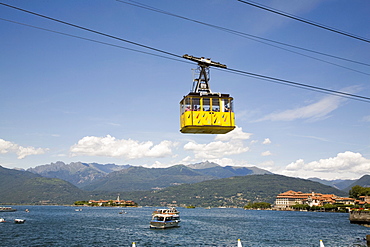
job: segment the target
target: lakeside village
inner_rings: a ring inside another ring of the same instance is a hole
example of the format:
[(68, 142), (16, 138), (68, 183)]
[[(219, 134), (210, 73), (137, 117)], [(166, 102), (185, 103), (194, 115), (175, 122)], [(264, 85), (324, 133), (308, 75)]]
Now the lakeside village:
[[(340, 197), (333, 194), (325, 194), (312, 192), (308, 193), (296, 192), (292, 190), (288, 191), (277, 195), (274, 204), (262, 202), (249, 203), (243, 207), (246, 209), (269, 210), (300, 211), (326, 211), (347, 212), (351, 210), (370, 210), (370, 196), (359, 196), (358, 199), (347, 197)], [(73, 205), (80, 206), (88, 206), (111, 207), (136, 207), (139, 205), (131, 200), (121, 200), (118, 194), (117, 200), (100, 200), (76, 201)], [(179, 205), (171, 203), (166, 206), (175, 206), (173, 207), (182, 206), (188, 208), (196, 208), (191, 205)]]
[(98, 200), (80, 201), (76, 201), (74, 204), (74, 205), (79, 206), (89, 206), (108, 207), (137, 207), (138, 205), (134, 201), (130, 200), (121, 200), (119, 194), (116, 200)]

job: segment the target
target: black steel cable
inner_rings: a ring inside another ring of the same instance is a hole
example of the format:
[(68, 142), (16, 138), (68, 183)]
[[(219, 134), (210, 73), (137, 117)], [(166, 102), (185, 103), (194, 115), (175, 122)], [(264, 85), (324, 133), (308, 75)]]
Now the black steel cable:
[(234, 69), (228, 68), (227, 69), (215, 68), (217, 70), (226, 70), (226, 72), (249, 77), (266, 81), (272, 82), (278, 84), (295, 87), (298, 88), (317, 92), (322, 93), (333, 95), (349, 99), (351, 99), (364, 102), (366, 103), (370, 103), (370, 97), (361, 96), (344, 92), (328, 89), (323, 88), (300, 83), (287, 80), (283, 79), (276, 78), (253, 73)]
[(77, 25), (67, 22), (50, 17), (40, 14), (30, 11), (20, 8), (10, 5), (4, 3), (0, 3), (2, 5), (18, 10), (31, 14), (44, 18), (57, 22), (67, 25), (77, 28), (87, 31), (95, 33), (101, 35), (118, 40), (129, 43), (135, 45), (152, 50), (170, 55), (175, 57), (182, 58), (182, 57), (173, 53), (167, 52), (159, 49), (144, 45), (131, 41), (107, 34), (97, 31), (87, 28)]
[(258, 4), (250, 1), (238, 0), (236, 1), (238, 1), (255, 7), (284, 16), (304, 23), (330, 31), (353, 38), (359, 40), (369, 43), (370, 43), (370, 40), (353, 34), (330, 27), (317, 23), (298, 17), (285, 13), (281, 11)]
[[(240, 70), (228, 68), (226, 70), (231, 72), (250, 76), (260, 78), (267, 80), (276, 82), (281, 84), (282, 83), (301, 87), (302, 88), (307, 88), (311, 90), (316, 90), (340, 96), (347, 97), (345, 98), (351, 97), (351, 99), (355, 99), (370, 103), (370, 97), (361, 96), (338, 91), (310, 85), (305, 84), (267, 76), (257, 74)], [(95, 33), (101, 35), (132, 44), (159, 52), (180, 58), (182, 58), (182, 56), (158, 49), (130, 41), (120, 38), (107, 34), (101, 32), (86, 28), (73, 24), (39, 14), (6, 4), (0, 3), (2, 5), (9, 7), (28, 13), (41, 17), (61, 23)], [(72, 36), (74, 35), (69, 35)]]
[(190, 64), (194, 64), (193, 63), (187, 60), (182, 59), (178, 59), (170, 57), (167, 57), (163, 55), (147, 52), (122, 46), (105, 42), (100, 41), (75, 35), (73, 35), (66, 33), (53, 30), (40, 27), (15, 21), (7, 19), (1, 18), (0, 19), (1, 20), (9, 22), (16, 24), (25, 26), (37, 29), (67, 36), (80, 39), (97, 43), (105, 45), (119, 48), (136, 52), (148, 55), (159, 57), (176, 61)]
[[(254, 35), (249, 34), (239, 31), (219, 26), (207, 23), (186, 17), (182, 16), (160, 9), (131, 0), (127, 0), (131, 2), (129, 2), (122, 0), (115, 0), (118, 2), (141, 8), (159, 13), (175, 17), (207, 26), (224, 31), (244, 37), (249, 38), (255, 41), (270, 45), (272, 44), (267, 43), (259, 41), (261, 40), (266, 41), (277, 44), (286, 46), (297, 49), (333, 58), (349, 62), (355, 63), (366, 66), (370, 66), (370, 64), (353, 60), (321, 52), (301, 47), (281, 42), (261, 37)], [(278, 46), (273, 46), (278, 48), (293, 52), (293, 51), (282, 48)], [(298, 54), (306, 56), (306, 55), (300, 53), (296, 53)], [(319, 61), (324, 61), (323, 59)], [(314, 58), (309, 56), (307, 57)]]

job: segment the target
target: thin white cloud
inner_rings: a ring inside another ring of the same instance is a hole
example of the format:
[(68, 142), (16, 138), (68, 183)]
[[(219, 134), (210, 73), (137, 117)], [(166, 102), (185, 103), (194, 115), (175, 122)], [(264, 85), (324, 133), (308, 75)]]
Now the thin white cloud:
[(207, 161), (215, 163), (221, 166), (237, 166), (237, 165), (234, 161), (233, 159), (227, 158), (222, 158), (218, 159), (211, 159)]
[[(315, 8), (322, 0), (302, 1), (295, 1), (294, 4), (291, 4), (291, 1), (286, 1), (274, 0), (267, 4), (266, 6), (294, 15), (300, 15), (308, 12)], [(267, 12), (262, 14), (259, 18), (264, 18), (260, 21), (257, 20), (255, 26), (255, 31), (261, 33), (265, 33), (273, 29), (275, 30), (286, 24), (290, 22), (294, 22), (294, 20), (279, 15), (275, 15)]]
[(251, 135), (250, 133), (246, 133), (242, 131), (242, 128), (238, 127), (234, 130), (226, 134), (222, 135), (218, 135), (215, 137), (215, 141), (211, 142), (207, 144), (199, 144), (193, 141), (189, 142), (184, 145), (184, 150), (194, 152), (195, 158), (206, 159), (216, 159), (221, 158), (228, 155), (234, 155), (246, 152), (250, 149), (244, 145), (243, 141), (249, 139)]
[[(279, 112), (275, 112), (267, 115), (255, 121), (255, 122), (266, 121), (270, 120), (271, 121), (291, 121), (299, 119), (303, 119), (311, 121), (315, 121), (323, 119), (330, 117), (330, 113), (339, 108), (341, 104), (343, 104), (347, 99), (333, 95), (329, 95), (316, 102), (303, 106)], [(360, 91), (362, 87), (354, 85), (350, 87), (344, 88), (339, 91), (349, 93), (354, 93)]]
[(240, 127), (236, 127), (234, 130), (226, 134), (220, 134), (215, 137), (215, 140), (218, 141), (223, 141), (240, 140), (245, 140), (250, 139), (250, 138), (252, 134), (250, 133), (243, 132), (242, 128)]
[(163, 141), (156, 145), (154, 145), (152, 141), (140, 142), (135, 140), (129, 139), (128, 140), (122, 139), (117, 139), (109, 135), (105, 137), (86, 136), (79, 140), (77, 144), (73, 145), (70, 149), (70, 153), (74, 156), (95, 156), (116, 157), (120, 157), (128, 159), (137, 159), (145, 157), (155, 158), (164, 157), (168, 156), (172, 154), (172, 147), (176, 145), (175, 143), (167, 140)]
[(271, 144), (272, 143), (270, 139), (269, 138), (265, 138), (265, 139), (262, 144), (267, 145), (267, 144)]
[(269, 151), (264, 151), (266, 152), (262, 152), (261, 155), (264, 156), (270, 156), (273, 154)]
[(364, 116), (363, 119), (364, 122), (370, 122), (370, 115), (366, 116)]
[(49, 150), (50, 149), (45, 148), (25, 147), (19, 145), (9, 141), (6, 141), (2, 139), (0, 139), (0, 153), (3, 154), (10, 153), (14, 153), (18, 155), (17, 159), (23, 159), (28, 156), (31, 155), (38, 155), (43, 154)]
[(249, 149), (248, 147), (244, 147), (242, 142), (227, 142), (215, 141), (217, 142), (213, 142), (206, 144), (198, 144), (194, 142), (190, 142), (184, 145), (184, 149), (187, 151), (193, 151), (195, 156), (195, 158), (210, 159), (220, 158), (224, 156), (231, 155), (233, 155), (243, 153), (248, 151)]
[(294, 108), (296, 109), (291, 109), (280, 112), (271, 113), (260, 119), (256, 120), (256, 122), (265, 121), (269, 120), (272, 121), (292, 121), (298, 119), (307, 119), (313, 121), (322, 119), (327, 118), (330, 113), (337, 109), (344, 100), (345, 99), (335, 96), (328, 96), (316, 102), (305, 106)]
[(314, 161), (307, 163), (302, 159), (300, 159), (287, 165), (282, 173), (289, 176), (296, 176), (308, 178), (311, 177), (317, 177), (329, 179), (348, 178), (358, 178), (363, 175), (369, 174), (370, 170), (370, 159), (367, 159), (359, 153), (349, 152), (351, 151), (346, 151), (346, 152), (337, 154), (337, 156), (325, 159), (321, 159), (318, 161)]

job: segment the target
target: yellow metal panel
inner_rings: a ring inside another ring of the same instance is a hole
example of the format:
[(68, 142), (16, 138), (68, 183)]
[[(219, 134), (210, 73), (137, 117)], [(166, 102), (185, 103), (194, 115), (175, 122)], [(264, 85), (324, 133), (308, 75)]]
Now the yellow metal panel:
[[(209, 104), (210, 100), (206, 105), (203, 105), (204, 98), (200, 97), (192, 97), (192, 103), (190, 103), (192, 107), (189, 108), (189, 100), (186, 104), (185, 97), (180, 103), (181, 107), (182, 105), (180, 116), (180, 130), (182, 133), (207, 134), (224, 134), (229, 132), (235, 128), (235, 124), (234, 113), (225, 111), (225, 105), (223, 100), (218, 101), (218, 102), (213, 99), (211, 104)], [(205, 110), (203, 107), (206, 107), (206, 110), (215, 110), (213, 111), (199, 111), (199, 109)], [(198, 98), (198, 104), (194, 103), (196, 98)], [(194, 106), (199, 105), (196, 107)]]

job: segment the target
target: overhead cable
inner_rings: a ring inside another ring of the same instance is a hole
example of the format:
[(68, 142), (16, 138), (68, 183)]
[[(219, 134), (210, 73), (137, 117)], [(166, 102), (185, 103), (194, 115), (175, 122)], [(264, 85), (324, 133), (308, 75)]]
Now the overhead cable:
[(118, 40), (132, 44), (138, 46), (152, 50), (170, 55), (175, 57), (182, 58), (181, 56), (155, 48), (141, 44), (131, 41), (107, 34), (97, 31), (87, 28), (77, 25), (67, 22), (50, 17), (40, 14), (30, 11), (20, 8), (10, 5), (4, 3), (0, 3), (0, 5), (2, 5), (18, 10), (34, 15), (51, 20), (57, 22), (67, 25), (77, 28), (87, 31), (95, 33), (101, 35)]
[(267, 76), (249, 72), (244, 71), (230, 68), (226, 68), (225, 70), (238, 74), (269, 81), (280, 84), (286, 85), (312, 90), (318, 92), (334, 95), (357, 100), (362, 101), (368, 103), (370, 103), (370, 97), (362, 96), (345, 92), (334, 90), (324, 88), (301, 83), (283, 79)]
[(66, 33), (49, 29), (44, 28), (28, 24), (7, 19), (1, 18), (0, 19), (1, 20), (9, 22), (16, 24), (25, 26), (37, 29), (67, 36), (97, 43), (105, 45), (123, 49), (135, 52), (142, 53), (148, 55), (159, 57), (176, 61), (190, 64), (194, 64), (192, 62), (182, 59), (177, 59), (175, 58), (162, 55), (148, 52), (131, 48), (126, 47), (110, 43), (100, 41), (93, 39), (83, 37)]
[(266, 6), (250, 1), (240, 0), (236, 0), (238, 1), (258, 8), (277, 14), (305, 23), (313, 26), (317, 27), (346, 36), (369, 43), (370, 43), (370, 40), (366, 38), (361, 37), (347, 32), (321, 24), (311, 21), (292, 15)]
[[(244, 71), (230, 68), (228, 68), (225, 70), (235, 73), (250, 76), (267, 80), (278, 83), (283, 83), (286, 85), (298, 86), (302, 88), (313, 90), (313, 89), (319, 91), (336, 95), (357, 100), (360, 100), (365, 102), (370, 103), (370, 97), (367, 97), (348, 93), (324, 88), (310, 85), (291, 81), (272, 77)], [(179, 58), (183, 56), (155, 48), (145, 45), (130, 41), (111, 35), (73, 24), (53, 18), (26, 10), (6, 4), (0, 3), (2, 5), (9, 7), (44, 18), (61, 23), (67, 25), (97, 34), (135, 45), (152, 50)], [(104, 43), (103, 41), (98, 43)], [(72, 34), (68, 36), (73, 36)]]
[(200, 21), (172, 13), (147, 5), (145, 5), (135, 1), (129, 0), (130, 2), (125, 1), (121, 0), (116, 0), (116, 1), (133, 6), (141, 8), (163, 14), (171, 16), (193, 22), (223, 31), (259, 42), (273, 47), (303, 56), (322, 62), (353, 71), (356, 72), (367, 75), (370, 75), (370, 74), (365, 72), (354, 69), (341, 65), (311, 56), (301, 53), (288, 49), (275, 45), (268, 43), (269, 42), (301, 50), (333, 58), (366, 66), (370, 66), (370, 64), (365, 63), (356, 61), (353, 60), (332, 55), (293, 45), (288, 44), (281, 42), (272, 40), (257, 36), (238, 31), (211, 24)]

